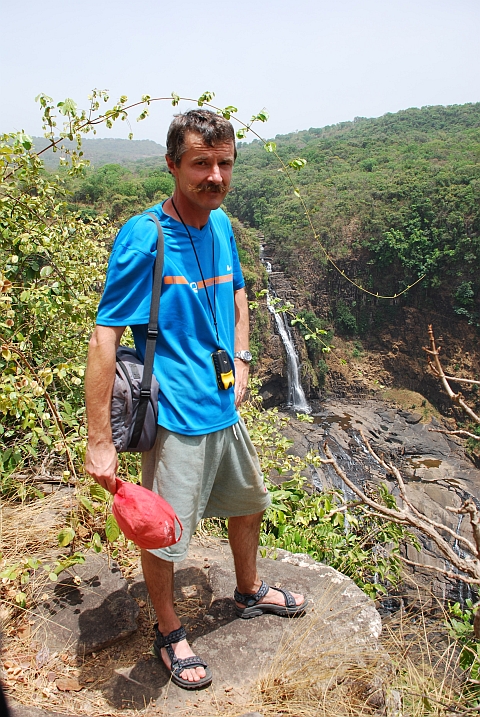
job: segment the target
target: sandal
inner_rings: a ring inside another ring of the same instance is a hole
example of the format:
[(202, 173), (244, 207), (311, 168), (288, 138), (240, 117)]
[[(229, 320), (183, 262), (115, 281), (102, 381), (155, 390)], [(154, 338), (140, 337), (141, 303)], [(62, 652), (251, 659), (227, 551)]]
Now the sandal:
[(299, 617), (303, 615), (309, 601), (305, 600), (301, 605), (297, 605), (294, 598), (290, 592), (282, 588), (273, 587), (271, 588), (284, 594), (285, 602), (284, 606), (268, 603), (258, 603), (268, 592), (271, 587), (263, 580), (260, 589), (254, 594), (242, 594), (236, 588), (234, 592), (234, 600), (246, 606), (242, 609), (236, 605), (235, 608), (237, 616), (244, 619), (252, 618), (267, 613), (271, 613), (283, 617)]
[[(196, 655), (186, 658), (178, 658), (173, 650), (172, 643), (177, 643), (186, 638), (186, 632), (183, 626), (171, 632), (165, 636), (158, 630), (157, 623), (154, 627), (156, 635), (153, 647), (155, 654), (170, 671), (172, 682), (183, 689), (196, 690), (204, 688), (211, 684), (212, 680), (212, 675), (205, 662)], [(197, 667), (204, 667), (206, 671), (205, 677), (193, 682), (179, 676), (183, 670)], [(161, 648), (165, 648), (170, 659), (171, 663), (170, 668), (166, 666), (162, 658), (161, 653)]]

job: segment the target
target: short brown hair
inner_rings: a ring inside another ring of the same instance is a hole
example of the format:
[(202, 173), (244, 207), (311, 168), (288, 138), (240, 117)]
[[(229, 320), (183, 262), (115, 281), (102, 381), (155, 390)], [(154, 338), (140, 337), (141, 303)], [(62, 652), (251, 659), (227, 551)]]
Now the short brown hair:
[(185, 143), (185, 135), (189, 132), (194, 132), (201, 136), (205, 144), (213, 146), (220, 142), (232, 141), (234, 145), (234, 158), (236, 159), (237, 153), (235, 142), (235, 134), (232, 124), (221, 116), (210, 110), (198, 109), (193, 109), (184, 113), (176, 115), (170, 125), (167, 136), (167, 155), (178, 167), (182, 156), (186, 150)]

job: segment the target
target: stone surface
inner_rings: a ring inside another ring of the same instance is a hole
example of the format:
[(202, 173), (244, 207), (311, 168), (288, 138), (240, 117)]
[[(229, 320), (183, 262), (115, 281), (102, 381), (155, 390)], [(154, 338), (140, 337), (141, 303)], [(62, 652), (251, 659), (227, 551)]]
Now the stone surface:
[(9, 703), (10, 717), (78, 717), (73, 715), (55, 711), (45, 710), (28, 705), (28, 706), (17, 704), (19, 703)]
[[(188, 559), (176, 567), (175, 592), (176, 607), (194, 650), (208, 661), (214, 677), (213, 686), (200, 692), (188, 692), (174, 686), (164, 665), (151, 652), (154, 616), (149, 603), (143, 577), (140, 573), (126, 586), (113, 563), (109, 568), (100, 556), (92, 556), (87, 565), (72, 571), (72, 583), (64, 580), (64, 587), (43, 604), (41, 617), (37, 615), (37, 626), (42, 626), (47, 614), (51, 615), (52, 623), (44, 637), (52, 649), (75, 648), (78, 656), (73, 674), (83, 688), (76, 698), (82, 704), (95, 703), (109, 714), (148, 708), (147, 714), (194, 714), (203, 717), (222, 714), (224, 709), (248, 717), (258, 716), (255, 710), (261, 710), (261, 696), (258, 690), (259, 681), (271, 685), (304, 679), (305, 665), (311, 665), (314, 683), (322, 690), (330, 689), (336, 681), (358, 679), (349, 669), (374, 665), (370, 681), (361, 683), (370, 704), (384, 704), (384, 686), (388, 676), (389, 661), (377, 643), (382, 624), (373, 603), (348, 578), (306, 556), (290, 554), (280, 550), (259, 559), (259, 572), (270, 584), (305, 593), (310, 601), (305, 617), (287, 620), (268, 614), (248, 621), (236, 617), (232, 593), (235, 585), (233, 562), (227, 540), (193, 540)], [(95, 655), (87, 655), (89, 646), (81, 616), (85, 610), (89, 625), (95, 625), (101, 642), (123, 636), (118, 629), (118, 613), (104, 606), (120, 594), (134, 603), (140, 611), (137, 630), (127, 639), (102, 651), (97, 645)], [(64, 711), (71, 703), (62, 701), (65, 693), (54, 692), (43, 710), (15, 705), (13, 717), (56, 717), (59, 710)], [(63, 660), (60, 655), (54, 668), (61, 677)], [(73, 628), (68, 616), (73, 611), (75, 618)], [(78, 645), (84, 645), (85, 654), (79, 654)], [(82, 578), (82, 585), (75, 585), (75, 577)], [(64, 603), (64, 594), (70, 595), (70, 602)], [(96, 603), (90, 600), (91, 593), (96, 594)], [(41, 646), (38, 628), (35, 638)]]
[[(195, 606), (193, 613), (182, 618), (194, 651), (207, 661), (214, 677), (213, 687), (195, 694), (196, 714), (211, 714), (220, 696), (226, 694), (234, 704), (247, 706), (252, 685), (275, 664), (280, 676), (307, 661), (315, 660), (318, 665), (319, 682), (339, 678), (353, 663), (362, 665), (373, 656), (380, 661), (384, 659), (377, 642), (381, 629), (381, 621), (372, 601), (350, 580), (333, 569), (317, 563), (307, 556), (294, 556), (279, 549), (272, 558), (259, 558), (259, 573), (267, 582), (305, 593), (309, 599), (308, 614), (292, 621), (267, 614), (249, 621), (236, 618), (232, 596), (235, 583), (233, 564), (228, 546), (218, 541), (205, 546), (193, 545), (187, 560), (176, 569), (176, 589), (177, 605), (183, 601)], [(168, 672), (156, 657), (146, 657), (118, 670), (102, 687), (102, 692), (114, 708), (140, 708), (152, 701), (167, 714), (186, 708), (193, 695), (170, 683)], [(131, 593), (141, 600), (145, 595), (145, 586), (140, 575), (131, 586)]]
[(128, 592), (128, 586), (117, 565), (112, 560), (109, 565), (107, 559), (103, 555), (89, 554), (84, 564), (74, 566), (60, 575), (60, 580), (50, 585), (45, 592), (50, 592), (49, 597), (39, 604), (34, 613), (35, 627), (35, 637), (39, 644), (47, 647), (50, 651), (71, 652), (82, 656), (106, 647), (131, 635), (137, 628), (138, 604)]

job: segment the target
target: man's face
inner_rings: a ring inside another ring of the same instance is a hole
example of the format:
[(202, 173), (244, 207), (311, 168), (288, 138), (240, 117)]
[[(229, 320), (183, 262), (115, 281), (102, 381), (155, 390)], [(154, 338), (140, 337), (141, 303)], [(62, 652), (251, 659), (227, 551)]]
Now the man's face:
[(166, 158), (168, 167), (176, 182), (176, 189), (188, 203), (192, 209), (207, 211), (217, 209), (221, 205), (230, 185), (234, 161), (234, 145), (233, 141), (220, 142), (212, 147), (204, 143), (202, 136), (194, 132), (188, 132), (185, 137), (186, 150), (182, 156), (178, 166), (170, 158)]

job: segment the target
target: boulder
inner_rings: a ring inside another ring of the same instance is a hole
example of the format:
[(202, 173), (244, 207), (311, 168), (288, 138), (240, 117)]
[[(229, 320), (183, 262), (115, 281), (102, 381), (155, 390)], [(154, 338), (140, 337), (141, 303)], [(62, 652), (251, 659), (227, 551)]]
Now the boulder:
[(102, 649), (133, 634), (137, 628), (138, 604), (128, 592), (128, 585), (116, 563), (108, 560), (102, 555), (88, 554), (84, 564), (74, 566), (60, 576), (58, 583), (49, 583), (45, 592), (50, 594), (35, 609), (33, 617), (35, 621), (34, 631), (37, 642), (51, 651), (70, 652), (83, 656)]
[[(270, 584), (305, 593), (310, 600), (306, 616), (292, 620), (266, 615), (248, 621), (237, 618), (232, 597), (235, 581), (233, 563), (228, 545), (218, 541), (203, 545), (197, 543), (192, 546), (187, 560), (176, 569), (176, 594), (177, 608), (194, 651), (208, 662), (214, 678), (212, 687), (195, 694), (196, 714), (211, 714), (223, 704), (236, 704), (240, 709), (256, 703), (259, 682), (267, 689), (269, 684), (298, 679), (308, 667), (314, 665), (315, 689), (327, 691), (333, 684), (344, 679), (353, 666), (364, 668), (371, 661), (384, 667), (390, 662), (379, 646), (378, 640), (381, 630), (381, 619), (373, 603), (350, 579), (304, 555), (295, 555), (279, 550), (259, 560), (259, 574)], [(158, 659), (146, 657), (116, 671), (102, 687), (104, 695), (117, 710), (127, 706), (140, 709), (152, 700), (168, 714), (187, 708), (192, 702), (192, 694), (170, 683), (168, 671)], [(378, 677), (364, 688), (383, 704), (383, 680)], [(140, 574), (129, 590), (139, 599), (146, 599), (146, 588)]]

